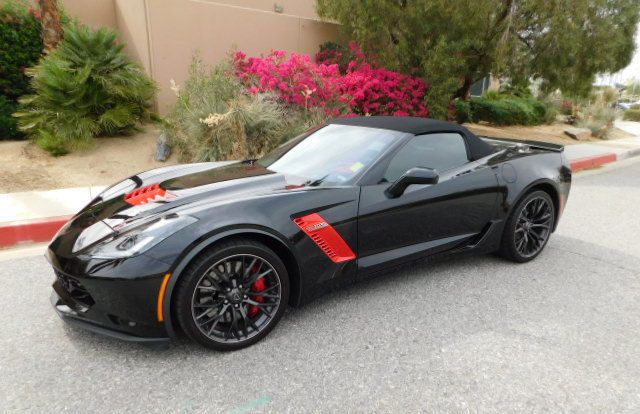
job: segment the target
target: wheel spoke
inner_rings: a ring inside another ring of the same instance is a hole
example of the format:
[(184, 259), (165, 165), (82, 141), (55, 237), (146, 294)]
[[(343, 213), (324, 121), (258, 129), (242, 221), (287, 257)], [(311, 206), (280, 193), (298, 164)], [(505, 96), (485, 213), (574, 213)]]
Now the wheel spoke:
[(261, 273), (256, 272), (247, 282), (248, 285), (252, 285), (256, 282), (261, 278), (268, 274), (273, 270), (271, 269), (269, 269)]
[(224, 305), (221, 310), (218, 314), (203, 322), (199, 325), (203, 326), (214, 321), (219, 319), (223, 316), (225, 312), (228, 307), (228, 305)]
[(533, 224), (532, 223), (531, 228), (537, 228), (548, 229), (551, 227), (547, 224)]
[(260, 291), (253, 291), (253, 290), (246, 292), (250, 295), (258, 295), (265, 294), (279, 288), (280, 286), (280, 284), (279, 283), (275, 283), (275, 284), (267, 288)]
[(249, 274), (249, 273), (251, 270), (255, 265), (258, 259), (257, 257), (254, 257), (252, 261), (248, 267), (247, 267), (243, 273), (243, 279), (246, 279)]
[(242, 316), (245, 323), (245, 330), (247, 323), (256, 333), (259, 329), (247, 314), (245, 309), (241, 305), (240, 310), (240, 312)]
[(205, 303), (196, 304), (195, 303), (194, 308), (206, 309), (204, 308), (211, 309), (216, 308), (220, 306), (223, 302), (221, 299), (215, 302)]
[(547, 213), (541, 216), (542, 217), (535, 218), (532, 222), (540, 224), (543, 224), (549, 222), (551, 219), (551, 214), (547, 212)]
[(279, 299), (280, 297), (279, 295), (265, 294), (264, 294), (261, 292), (251, 292), (251, 296), (258, 296), (264, 298), (275, 298)]
[(207, 335), (211, 335), (215, 328), (223, 317), (227, 309), (228, 305), (221, 310), (221, 311), (218, 315), (208, 322), (208, 323), (213, 321), (212, 325), (209, 329)]

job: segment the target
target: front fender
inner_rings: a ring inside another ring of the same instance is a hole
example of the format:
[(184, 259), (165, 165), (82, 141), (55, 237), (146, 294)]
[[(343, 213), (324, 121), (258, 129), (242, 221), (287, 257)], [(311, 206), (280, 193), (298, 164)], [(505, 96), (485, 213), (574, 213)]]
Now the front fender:
[[(268, 237), (281, 244), (293, 254), (295, 254), (288, 241), (284, 236), (270, 229), (260, 227), (246, 226), (233, 228), (221, 229), (210, 235), (208, 237), (202, 238), (187, 249), (178, 259), (172, 268), (171, 275), (166, 287), (162, 306), (165, 328), (170, 337), (175, 338), (176, 336), (172, 320), (171, 307), (173, 293), (178, 282), (188, 264), (200, 253), (206, 248), (219, 241), (226, 238), (238, 235), (259, 235), (263, 237)], [(295, 292), (296, 296), (300, 296), (300, 292)]]

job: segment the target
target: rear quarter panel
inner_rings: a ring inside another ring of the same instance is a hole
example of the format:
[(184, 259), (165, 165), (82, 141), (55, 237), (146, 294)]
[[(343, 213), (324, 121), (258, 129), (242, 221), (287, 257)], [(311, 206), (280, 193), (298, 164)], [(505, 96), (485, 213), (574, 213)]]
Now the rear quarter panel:
[(498, 205), (498, 218), (505, 220), (519, 200), (534, 187), (544, 185), (552, 187), (555, 192), (554, 199), (556, 203), (557, 216), (556, 225), (564, 207), (569, 193), (571, 182), (571, 170), (563, 152), (548, 151), (539, 149), (530, 149), (526, 151), (513, 150), (502, 152), (489, 160), (489, 164), (494, 167), (501, 190), (501, 194)]

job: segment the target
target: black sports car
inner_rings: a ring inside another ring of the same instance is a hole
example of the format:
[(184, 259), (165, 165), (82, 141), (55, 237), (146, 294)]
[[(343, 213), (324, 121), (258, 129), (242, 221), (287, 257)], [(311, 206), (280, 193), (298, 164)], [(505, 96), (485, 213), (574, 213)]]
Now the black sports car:
[(198, 343), (221, 351), (242, 348), (262, 339), (276, 325), (288, 305), (299, 305), (338, 285), (362, 279), (399, 264), (429, 256), (467, 252), (497, 252), (516, 262), (527, 262), (541, 253), (558, 222), (570, 190), (571, 170), (560, 146), (530, 142), (518, 143), (478, 137), (462, 126), (428, 119), (404, 117), (361, 117), (339, 119), (292, 139), (261, 159), (226, 163), (203, 163), (165, 167), (136, 175), (110, 187), (72, 218), (55, 236), (46, 253), (56, 273), (52, 303), (63, 319), (109, 336), (136, 341), (166, 341), (180, 330)]

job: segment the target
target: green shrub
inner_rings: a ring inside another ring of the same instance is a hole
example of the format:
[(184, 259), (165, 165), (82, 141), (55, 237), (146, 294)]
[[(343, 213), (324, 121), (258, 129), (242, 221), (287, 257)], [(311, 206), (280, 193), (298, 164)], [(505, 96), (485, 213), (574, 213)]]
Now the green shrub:
[(14, 100), (29, 91), (29, 80), (24, 73), (25, 68), (32, 66), (36, 63), (42, 54), (41, 23), (30, 13), (26, 1), (4, 1), (0, 7), (0, 93), (10, 99)]
[(530, 85), (532, 83), (527, 79), (521, 80), (523, 79), (517, 80), (513, 79), (506, 83), (503, 83), (500, 87), (500, 94), (507, 95), (515, 96), (523, 98), (533, 98), (533, 96)]
[(575, 123), (578, 127), (590, 129), (593, 136), (598, 138), (605, 139), (608, 137), (609, 132), (613, 126), (616, 116), (616, 111), (604, 102), (600, 102), (599, 104), (594, 104), (585, 108), (579, 115)]
[(41, 60), (39, 64), (29, 71), (34, 94), (21, 99), (21, 108), (17, 114), (19, 127), (38, 143), (41, 147), (55, 155), (60, 155), (79, 147), (88, 145), (93, 137), (129, 134), (136, 130), (138, 123), (149, 119), (151, 100), (155, 91), (154, 83), (146, 76), (141, 68), (131, 62), (122, 51), (124, 44), (116, 44), (116, 33), (105, 28), (94, 31), (85, 26), (72, 24), (65, 29), (65, 37), (58, 48)]
[(624, 112), (623, 117), (624, 120), (631, 121), (640, 122), (640, 109), (629, 109)]
[(601, 98), (604, 102), (608, 104), (612, 104), (616, 102), (618, 99), (620, 94), (619, 94), (618, 90), (610, 86), (606, 86), (601, 89)]
[(472, 116), (473, 122), (485, 121), (497, 125), (536, 125), (551, 122), (555, 119), (555, 111), (551, 106), (541, 101), (531, 97), (521, 97), (494, 92), (490, 92), (481, 97), (473, 98), (470, 102), (470, 109)]
[(11, 138), (21, 138), (22, 134), (16, 129), (16, 120), (11, 118), (11, 114), (16, 108), (16, 101), (18, 97), (30, 92), (28, 77), (24, 73), (25, 68), (36, 64), (42, 53), (41, 25), (34, 15), (29, 12), (29, 4), (24, 0), (3, 0), (0, 6), (0, 140)]
[(17, 129), (17, 125), (16, 119), (12, 117), (12, 113), (16, 111), (16, 104), (4, 96), (0, 95), (0, 139), (11, 139), (19, 137), (19, 133)]
[(455, 118), (456, 122), (460, 123), (473, 122), (473, 114), (471, 110), (471, 106), (469, 101), (463, 100), (456, 100), (454, 103), (455, 114)]
[(299, 134), (312, 125), (323, 121), (324, 117), (318, 113), (289, 108), (280, 103), (274, 95), (262, 93), (249, 94), (233, 72), (231, 61), (226, 61), (214, 67), (207, 67), (199, 58), (195, 56), (190, 69), (189, 78), (182, 87), (172, 86), (177, 95), (177, 100), (171, 112), (165, 119), (164, 126), (170, 145), (179, 151), (182, 160), (190, 162), (257, 158), (274, 148), (285, 140)]

